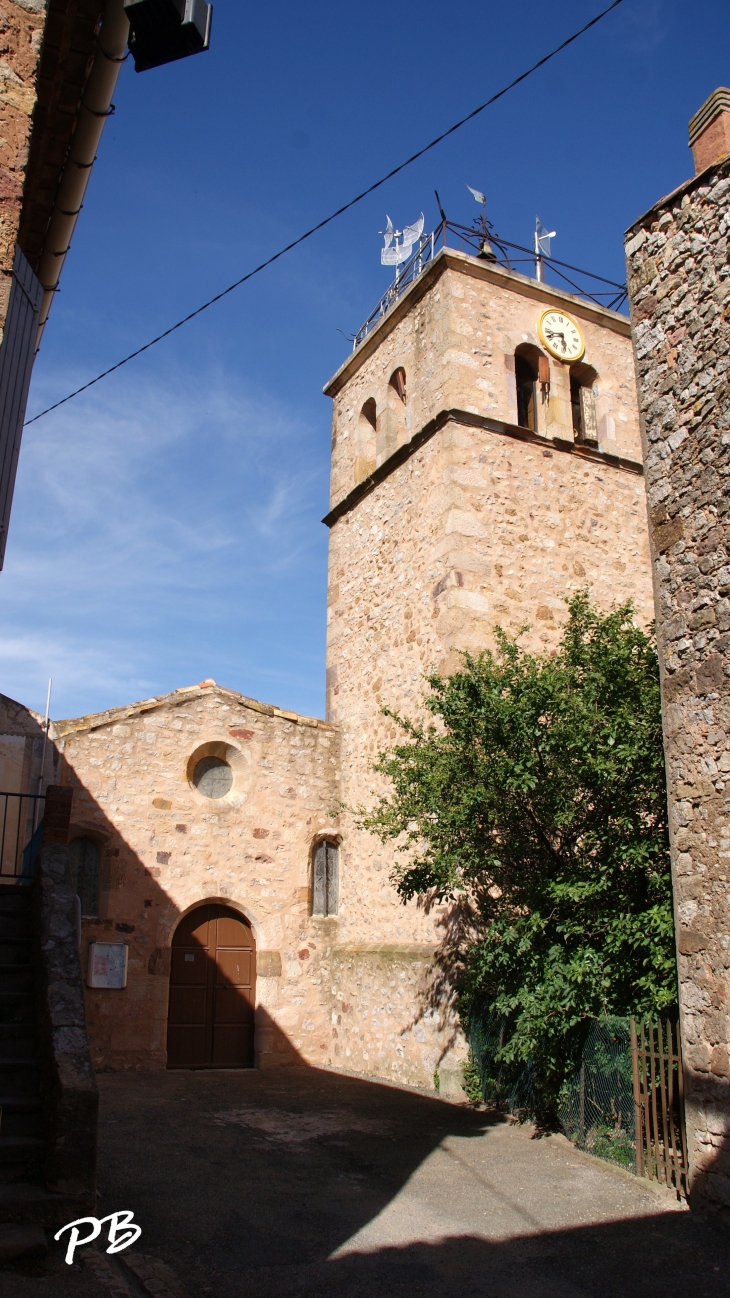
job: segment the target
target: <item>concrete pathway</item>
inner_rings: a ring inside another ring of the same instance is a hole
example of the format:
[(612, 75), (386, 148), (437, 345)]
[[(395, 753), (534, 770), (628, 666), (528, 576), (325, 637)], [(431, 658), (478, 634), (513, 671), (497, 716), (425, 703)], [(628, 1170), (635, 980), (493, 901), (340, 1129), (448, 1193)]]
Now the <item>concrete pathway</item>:
[(532, 1140), (530, 1131), (433, 1097), (322, 1070), (289, 1067), (273, 1071), (102, 1075), (99, 1080), (102, 1096), (99, 1215), (130, 1208), (144, 1233), (134, 1248), (113, 1258), (88, 1246), (71, 1269), (55, 1251), (45, 1278), (0, 1271), (1, 1298), (244, 1298), (487, 1298), (730, 1298), (730, 1227), (719, 1220), (701, 1221), (668, 1196), (573, 1150), (563, 1137)]

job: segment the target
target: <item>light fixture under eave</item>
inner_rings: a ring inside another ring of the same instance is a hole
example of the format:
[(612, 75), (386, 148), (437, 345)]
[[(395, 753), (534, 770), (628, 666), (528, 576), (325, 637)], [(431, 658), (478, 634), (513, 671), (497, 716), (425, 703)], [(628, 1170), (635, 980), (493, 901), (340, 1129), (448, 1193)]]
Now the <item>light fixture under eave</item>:
[(129, 48), (133, 56), (136, 71), (141, 72), (209, 49), (212, 14), (212, 4), (204, 0), (125, 0), (124, 9), (130, 24)]

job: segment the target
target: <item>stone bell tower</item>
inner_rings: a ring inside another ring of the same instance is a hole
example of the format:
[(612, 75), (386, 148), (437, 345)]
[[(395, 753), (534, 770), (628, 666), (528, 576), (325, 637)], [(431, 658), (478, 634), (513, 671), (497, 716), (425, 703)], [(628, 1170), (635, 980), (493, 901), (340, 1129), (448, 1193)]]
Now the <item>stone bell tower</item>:
[[(587, 583), (600, 606), (632, 598), (640, 623), (650, 623), (653, 607), (640, 436), (629, 320), (622, 315), (477, 257), (443, 248), (350, 355), (324, 390), (334, 399), (330, 514), (327, 718), (342, 730), (343, 801), (351, 807), (372, 801), (372, 760), (396, 735), (381, 707), (419, 716), (425, 675), (434, 665), (447, 674), (459, 665), (461, 652), (493, 645), (495, 624), (513, 632), (529, 623), (522, 644), (544, 650), (557, 640), (566, 615), (565, 598)], [(344, 816), (340, 916), (341, 967), (333, 969), (334, 996), (349, 1007), (338, 1030), (342, 1065), (429, 1085), (436, 1067), (457, 1072), (447, 1014), (428, 990), (431, 960), (444, 915), (400, 903), (389, 881), (393, 854), (370, 835), (357, 832)]]

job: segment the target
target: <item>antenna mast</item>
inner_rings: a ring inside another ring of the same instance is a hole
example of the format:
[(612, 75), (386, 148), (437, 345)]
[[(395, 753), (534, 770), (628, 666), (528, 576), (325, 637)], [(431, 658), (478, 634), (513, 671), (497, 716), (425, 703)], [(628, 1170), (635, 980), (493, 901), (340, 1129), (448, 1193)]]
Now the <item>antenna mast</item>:
[(535, 259), (535, 277), (539, 283), (545, 283), (544, 266), (544, 257), (550, 258), (551, 246), (551, 239), (557, 236), (555, 231), (549, 232), (541, 223), (540, 218), (536, 216), (534, 241)]

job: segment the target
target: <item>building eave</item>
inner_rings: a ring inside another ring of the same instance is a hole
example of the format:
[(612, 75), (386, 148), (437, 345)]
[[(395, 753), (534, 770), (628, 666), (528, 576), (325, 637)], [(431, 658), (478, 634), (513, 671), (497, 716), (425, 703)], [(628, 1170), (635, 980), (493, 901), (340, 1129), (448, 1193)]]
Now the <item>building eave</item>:
[(625, 457), (621, 457), (587, 445), (541, 435), (531, 430), (475, 412), (452, 408), (441, 411), (421, 429), (399, 447), (369, 475), (349, 491), (344, 497), (334, 504), (322, 521), (327, 527), (332, 528), (338, 520), (351, 512), (361, 500), (372, 492), (429, 440), (450, 423), (460, 424), (561, 453), (570, 454), (583, 461), (643, 476), (643, 464)]
[(79, 0), (72, 6), (65, 0), (49, 0), (37, 81), (37, 100), (35, 105), (19, 227), (18, 241), (33, 270), (37, 269), (55, 199), (65, 167), (82, 97), (95, 51), (103, 0)]

